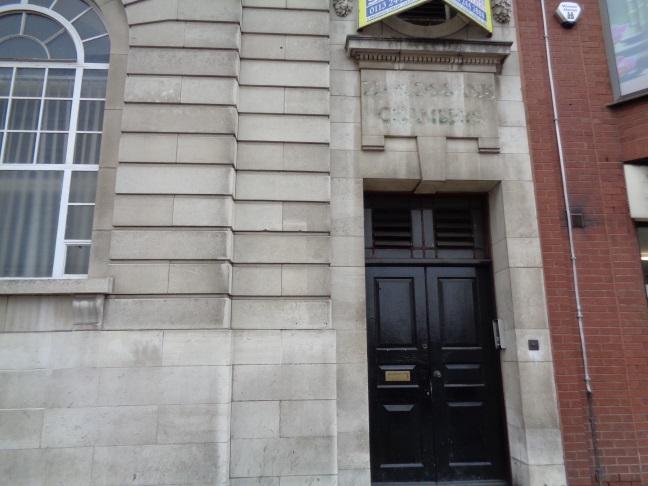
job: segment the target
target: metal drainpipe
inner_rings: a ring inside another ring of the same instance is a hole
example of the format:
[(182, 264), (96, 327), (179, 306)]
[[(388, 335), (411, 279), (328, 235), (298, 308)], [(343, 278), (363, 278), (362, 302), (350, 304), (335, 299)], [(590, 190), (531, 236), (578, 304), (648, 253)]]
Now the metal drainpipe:
[(586, 388), (588, 403), (588, 411), (591, 429), (597, 474), (599, 485), (603, 486), (603, 482), (597, 436), (596, 429), (596, 418), (593, 405), (593, 393), (591, 387), (591, 379), (589, 373), (588, 359), (585, 338), (578, 280), (576, 257), (568, 189), (561, 136), (553, 75), (546, 14), (545, 0), (540, 0), (542, 12), (546, 53), (555, 128), (562, 182), (569, 241), (575, 297), (577, 310), (577, 318), (580, 336)]

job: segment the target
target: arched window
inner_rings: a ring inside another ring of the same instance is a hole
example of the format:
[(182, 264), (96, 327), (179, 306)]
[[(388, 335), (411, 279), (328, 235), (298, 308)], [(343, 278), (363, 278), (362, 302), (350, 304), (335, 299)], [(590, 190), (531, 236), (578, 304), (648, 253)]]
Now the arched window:
[(0, 277), (29, 278), (82, 276), (87, 274), (89, 258), (110, 47), (107, 29), (98, 12), (93, 6), (81, 0), (0, 0)]

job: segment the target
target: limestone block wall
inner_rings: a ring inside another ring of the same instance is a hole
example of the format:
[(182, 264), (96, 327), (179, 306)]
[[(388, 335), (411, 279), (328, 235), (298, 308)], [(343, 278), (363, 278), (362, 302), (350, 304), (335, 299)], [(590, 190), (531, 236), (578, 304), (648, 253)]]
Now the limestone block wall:
[(232, 227), (236, 145), (241, 6), (239, 2), (229, 1), (216, 4), (187, 0), (137, 2), (126, 5), (130, 47), (127, 63), (121, 135), (117, 152), (113, 203), (102, 207), (113, 214), (106, 273), (114, 278), (114, 295), (106, 304), (105, 329), (160, 327), (187, 328), (229, 328), (232, 237)]
[(156, 331), (146, 331), (1, 333), (0, 339), (0, 474), (6, 484), (37, 485), (43, 484), (90, 485), (147, 484), (228, 484), (230, 384), (230, 343), (228, 335), (206, 331)]
[(249, 485), (252, 478), (260, 478), (263, 485), (336, 484), (336, 343), (330, 315), (330, 228), (329, 71), (329, 1), (244, 0), (242, 21), (237, 172), (235, 196), (232, 283), (232, 331), (233, 349), (231, 485)]
[[(240, 37), (241, 1), (159, 0), (99, 2), (111, 34), (112, 49), (89, 280), (2, 281), (0, 304), (0, 475), (7, 484), (117, 485), (122, 484), (229, 484), (231, 394), (232, 390), (231, 285)], [(86, 309), (99, 312), (93, 325), (77, 326)], [(107, 296), (96, 305), (90, 304), (95, 295)]]

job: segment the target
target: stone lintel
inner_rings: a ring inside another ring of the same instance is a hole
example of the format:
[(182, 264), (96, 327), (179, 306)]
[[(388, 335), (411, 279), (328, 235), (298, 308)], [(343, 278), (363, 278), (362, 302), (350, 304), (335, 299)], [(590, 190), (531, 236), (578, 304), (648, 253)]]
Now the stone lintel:
[(446, 70), (472, 72), (487, 72), (500, 73), (504, 62), (511, 52), (512, 42), (477, 41), (436, 39), (409, 39), (384, 37), (348, 36), (345, 47), (349, 56), (359, 62), (384, 63), (386, 68), (394, 68), (394, 63), (427, 64), (433, 70), (439, 66), (445, 66)]

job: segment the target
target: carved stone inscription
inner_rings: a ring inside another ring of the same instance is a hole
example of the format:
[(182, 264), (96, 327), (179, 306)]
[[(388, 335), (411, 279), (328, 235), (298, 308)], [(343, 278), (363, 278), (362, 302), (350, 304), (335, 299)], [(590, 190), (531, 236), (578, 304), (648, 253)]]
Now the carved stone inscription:
[(497, 137), (497, 116), (494, 74), (371, 70), (363, 69), (361, 75), (362, 120), (362, 136), (440, 136), (460, 138)]

